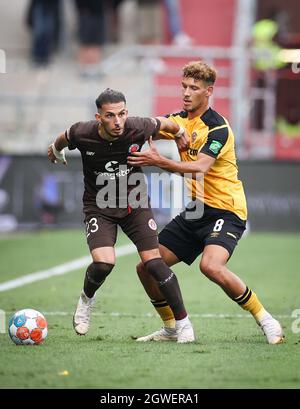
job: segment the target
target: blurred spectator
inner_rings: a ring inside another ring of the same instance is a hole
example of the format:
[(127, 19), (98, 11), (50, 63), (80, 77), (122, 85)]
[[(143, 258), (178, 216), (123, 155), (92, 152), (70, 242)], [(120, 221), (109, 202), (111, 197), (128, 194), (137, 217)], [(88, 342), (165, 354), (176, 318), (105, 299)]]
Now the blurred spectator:
[(282, 60), (280, 56), (281, 47), (275, 42), (273, 40), (275, 36), (278, 31), (278, 25), (275, 21), (268, 19), (264, 19), (256, 22), (253, 27), (254, 53), (255, 51), (255, 68), (258, 70), (264, 71), (272, 69), (277, 69), (282, 68), (285, 64)]
[(78, 25), (80, 48), (78, 58), (80, 66), (81, 74), (85, 76), (93, 76), (97, 74), (98, 65), (101, 59), (101, 47), (104, 43), (106, 38), (105, 31), (105, 15), (104, 0), (75, 0), (76, 7), (78, 15)]
[(162, 42), (162, 10), (162, 6), (165, 6), (167, 16), (167, 20), (173, 44), (181, 46), (186, 46), (191, 45), (193, 41), (183, 30), (179, 4), (179, 0), (137, 0), (139, 18), (138, 19), (138, 35), (140, 43), (147, 43), (158, 44)]
[(109, 43), (110, 42), (114, 42), (115, 43), (120, 41), (119, 13), (120, 6), (123, 2), (125, 0), (104, 0), (106, 4), (106, 14), (110, 14), (108, 22), (110, 22), (106, 25), (106, 29)]
[(137, 0), (138, 12), (137, 26), (138, 42), (144, 44), (158, 44), (161, 42), (162, 34), (161, 11), (161, 7), (160, 0)]
[(179, 0), (163, 0), (166, 8), (167, 13), (168, 23), (172, 39), (172, 44), (180, 46), (187, 46), (192, 45), (193, 39), (187, 35), (184, 31), (182, 27), (182, 23), (179, 5)]
[[(173, 44), (183, 46), (191, 45), (194, 41), (186, 34), (183, 29), (180, 7), (180, 0), (115, 0), (111, 3), (122, 3), (121, 7), (117, 6), (113, 6), (118, 14), (120, 11), (120, 40), (124, 43), (153, 44), (162, 44), (164, 36), (164, 25), (166, 23)], [(162, 18), (165, 13), (166, 19)]]
[[(163, 6), (165, 7), (167, 20), (172, 41), (172, 44), (179, 46), (187, 46), (192, 45), (193, 41), (183, 30), (179, 4), (179, 0), (158, 0), (154, 1), (146, 0), (136, 0), (139, 7), (138, 15), (139, 14), (138, 22), (140, 28), (138, 31), (138, 38), (140, 43), (162, 44), (163, 35), (162, 30), (163, 25), (162, 12)], [(166, 71), (167, 67), (163, 59), (153, 56), (142, 59), (141, 64), (142, 68), (150, 72), (163, 73)]]
[(275, 37), (278, 31), (278, 24), (273, 19), (261, 19), (254, 24), (252, 29), (254, 60), (253, 66), (256, 70), (255, 77), (256, 88), (265, 90), (264, 94), (268, 96), (270, 100), (258, 100), (254, 108), (254, 113), (257, 129), (263, 129), (269, 132), (272, 132), (274, 127), (274, 118), (276, 115), (276, 92), (278, 85), (278, 75), (276, 71), (286, 66), (281, 57), (281, 47), (274, 40)]
[(62, 13), (60, 0), (31, 0), (28, 7), (26, 22), (32, 33), (32, 40), (31, 49), (33, 62), (39, 65), (47, 65), (53, 52), (58, 48), (61, 30), (61, 17)]
[(285, 11), (284, 5), (283, 7), (273, 8), (270, 12), (269, 18), (274, 21), (276, 22), (278, 29), (275, 38), (278, 42), (278, 43), (282, 45), (288, 43), (290, 30), (290, 18), (289, 14), (286, 9)]
[(276, 124), (277, 129), (281, 134), (290, 138), (300, 138), (300, 129), (299, 112), (296, 106), (287, 110), (287, 117), (285, 118), (281, 116), (277, 119)]

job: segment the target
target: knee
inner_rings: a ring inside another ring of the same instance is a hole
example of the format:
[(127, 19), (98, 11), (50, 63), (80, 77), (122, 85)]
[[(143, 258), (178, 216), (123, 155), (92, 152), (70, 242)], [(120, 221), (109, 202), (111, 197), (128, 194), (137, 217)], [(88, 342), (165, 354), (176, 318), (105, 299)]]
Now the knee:
[(94, 284), (98, 284), (102, 282), (103, 282), (113, 269), (114, 265), (112, 264), (101, 262), (94, 262), (89, 265), (89, 266), (87, 270), (87, 274), (89, 281), (93, 282)]
[(136, 271), (140, 279), (144, 277), (147, 272), (146, 268), (145, 267), (144, 263), (140, 262), (136, 267)]
[(201, 261), (200, 265), (200, 269), (203, 274), (212, 281), (218, 283), (219, 283), (224, 280), (223, 267), (221, 264), (210, 259), (206, 259), (204, 257)]
[(164, 266), (165, 264), (162, 259), (163, 258), (155, 258), (148, 261), (144, 264), (145, 272), (149, 274), (155, 278), (156, 280), (157, 278), (157, 276), (162, 269), (164, 270)]
[(150, 260), (145, 263), (146, 270), (148, 274), (149, 275), (156, 281), (159, 286), (162, 286), (168, 283), (172, 280), (173, 283), (177, 279), (175, 275), (172, 271), (167, 265), (162, 258), (156, 258)]

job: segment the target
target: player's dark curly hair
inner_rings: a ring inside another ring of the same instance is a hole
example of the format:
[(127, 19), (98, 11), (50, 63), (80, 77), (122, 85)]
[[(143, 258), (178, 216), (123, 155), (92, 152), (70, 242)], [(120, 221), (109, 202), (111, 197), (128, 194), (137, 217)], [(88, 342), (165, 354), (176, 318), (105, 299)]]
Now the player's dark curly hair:
[(216, 70), (204, 62), (202, 61), (192, 61), (183, 67), (183, 77), (188, 78), (194, 78), (194, 80), (199, 81), (203, 81), (209, 85), (213, 85), (215, 83), (217, 74)]
[(126, 105), (126, 100), (126, 99), (123, 93), (120, 92), (109, 88), (107, 88), (99, 95), (95, 102), (98, 109), (100, 109), (101, 108), (103, 104), (110, 103), (112, 103), (125, 102)]

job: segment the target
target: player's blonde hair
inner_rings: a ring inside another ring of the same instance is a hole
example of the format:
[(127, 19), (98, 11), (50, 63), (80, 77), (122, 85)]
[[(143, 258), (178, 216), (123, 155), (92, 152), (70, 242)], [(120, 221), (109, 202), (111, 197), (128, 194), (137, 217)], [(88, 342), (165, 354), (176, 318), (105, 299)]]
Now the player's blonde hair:
[(197, 81), (203, 81), (207, 84), (212, 86), (215, 82), (217, 74), (217, 71), (202, 61), (192, 61), (183, 67), (183, 77), (188, 78), (192, 78)]

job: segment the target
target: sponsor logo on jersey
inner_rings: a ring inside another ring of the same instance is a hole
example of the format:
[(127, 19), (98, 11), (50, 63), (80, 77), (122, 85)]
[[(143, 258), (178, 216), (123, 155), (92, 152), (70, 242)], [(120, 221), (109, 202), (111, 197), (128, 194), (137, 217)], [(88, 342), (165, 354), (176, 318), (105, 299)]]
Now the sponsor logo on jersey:
[(86, 155), (91, 156), (92, 156), (96, 153), (91, 151), (90, 151), (86, 151)]
[(213, 140), (210, 145), (209, 148), (213, 153), (217, 155), (222, 147), (223, 146), (219, 141)]
[(98, 176), (102, 176), (111, 180), (122, 177), (127, 176), (133, 169), (133, 167), (128, 167), (124, 165), (119, 166), (118, 162), (114, 161), (112, 161), (107, 163), (105, 167), (108, 172), (106, 172), (94, 171), (94, 173), (98, 178)]
[(198, 149), (190, 149), (189, 147), (188, 152), (188, 154), (192, 156), (197, 156), (198, 152)]
[(218, 232), (214, 232), (210, 234), (211, 239), (212, 238), (215, 238), (219, 236), (219, 233)]
[(133, 144), (129, 147), (128, 151), (129, 153), (133, 153), (139, 151), (139, 147), (140, 148), (138, 144)]
[(150, 219), (148, 222), (148, 224), (149, 228), (155, 231), (156, 229), (157, 231), (157, 225), (155, 221), (153, 220), (155, 219)]

